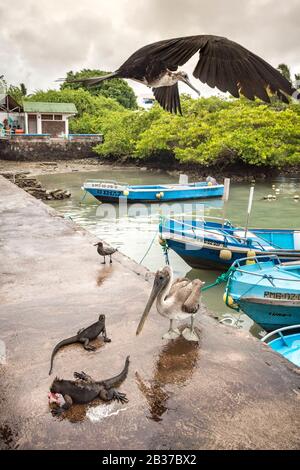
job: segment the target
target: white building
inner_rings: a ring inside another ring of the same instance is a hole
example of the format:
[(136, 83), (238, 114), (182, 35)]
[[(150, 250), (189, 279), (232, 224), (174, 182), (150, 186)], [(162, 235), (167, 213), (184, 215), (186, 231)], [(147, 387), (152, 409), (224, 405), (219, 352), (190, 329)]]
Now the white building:
[(69, 138), (69, 118), (77, 114), (76, 106), (72, 103), (56, 103), (24, 101), (23, 106), (19, 105), (10, 95), (6, 95), (0, 102), (0, 136), (6, 136), (12, 134), (39, 135), (47, 135), (53, 138), (63, 137)]

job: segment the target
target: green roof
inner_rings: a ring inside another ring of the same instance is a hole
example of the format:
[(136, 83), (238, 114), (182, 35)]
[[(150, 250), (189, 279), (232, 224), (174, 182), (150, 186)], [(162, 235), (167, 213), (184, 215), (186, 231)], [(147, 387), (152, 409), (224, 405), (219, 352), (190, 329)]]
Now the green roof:
[(26, 112), (51, 113), (69, 113), (73, 114), (78, 112), (77, 111), (75, 104), (71, 103), (64, 103), (42, 102), (38, 102), (24, 101), (23, 104), (24, 111)]

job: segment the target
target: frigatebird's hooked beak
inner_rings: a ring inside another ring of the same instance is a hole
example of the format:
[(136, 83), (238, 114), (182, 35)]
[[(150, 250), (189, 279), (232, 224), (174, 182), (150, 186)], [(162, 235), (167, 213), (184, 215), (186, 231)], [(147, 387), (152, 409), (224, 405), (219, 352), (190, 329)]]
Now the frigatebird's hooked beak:
[(179, 80), (185, 83), (186, 84), (200, 96), (200, 91), (193, 86), (188, 77), (187, 79), (186, 77), (181, 76), (180, 75)]
[(168, 281), (168, 279), (167, 278), (163, 276), (161, 271), (157, 271), (154, 282), (152, 290), (146, 306), (138, 326), (136, 331), (136, 335), (139, 335), (143, 328), (145, 322), (147, 318), (153, 304), (156, 298), (160, 292), (165, 286)]

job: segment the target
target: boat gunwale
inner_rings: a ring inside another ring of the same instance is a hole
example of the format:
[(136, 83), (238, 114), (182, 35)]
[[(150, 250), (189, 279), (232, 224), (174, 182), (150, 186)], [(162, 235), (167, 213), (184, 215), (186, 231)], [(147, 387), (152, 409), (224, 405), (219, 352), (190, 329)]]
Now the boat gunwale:
[[(234, 245), (214, 245), (209, 243), (205, 243), (203, 240), (202, 245), (199, 249), (207, 248), (219, 251), (223, 249), (229, 249), (235, 253), (247, 253), (250, 249), (254, 248), (250, 246), (243, 246), (239, 247)], [(260, 253), (263, 253), (263, 258), (268, 257), (279, 254), (283, 257), (284, 256), (289, 256), (289, 255), (293, 256), (297, 253), (300, 261), (300, 250), (292, 250), (286, 251), (283, 249), (274, 249), (274, 251), (260, 251)], [(184, 237), (185, 236), (179, 237), (173, 237), (169, 236), (162, 239), (169, 240), (173, 240), (180, 243), (191, 244), (196, 245), (200, 240), (194, 238)], [(250, 260), (249, 256), (247, 259)]]
[(235, 301), (235, 302), (239, 303), (240, 301), (243, 302), (243, 301), (255, 304), (266, 305), (276, 306), (289, 307), (296, 307), (300, 306), (300, 300), (281, 299), (277, 299), (258, 297), (250, 297), (252, 296), (245, 297), (242, 295), (237, 298), (233, 297)]
[[(189, 185), (179, 185), (176, 187), (169, 188), (168, 185), (161, 184), (155, 187), (147, 188), (147, 186), (154, 186), (152, 185), (146, 185), (143, 187), (138, 188), (134, 188), (135, 185), (122, 185), (116, 182), (110, 181), (106, 183), (106, 184), (116, 184), (116, 187), (112, 188), (99, 185), (100, 186), (89, 186), (87, 182), (83, 183), (84, 190), (93, 189), (103, 189), (107, 191), (121, 191), (128, 190), (133, 193), (140, 193), (144, 192), (149, 193), (154, 193), (162, 189), (164, 192), (181, 191), (179, 192), (194, 191), (200, 191), (209, 190), (210, 192), (214, 189), (219, 189), (224, 188), (224, 185), (217, 185), (211, 186), (207, 185), (199, 186), (192, 186), (192, 182), (190, 187)], [(90, 184), (96, 184), (96, 180), (95, 182)], [(175, 184), (172, 186), (176, 186)]]
[[(247, 243), (249, 238), (237, 236), (234, 232), (238, 230), (243, 230), (246, 232), (245, 228), (233, 226), (229, 220), (216, 217), (205, 217), (208, 219), (213, 219), (213, 223), (217, 224), (219, 223), (214, 221), (222, 221), (222, 227), (220, 222), (219, 224), (221, 227), (216, 226), (205, 228), (206, 218), (194, 222), (203, 223), (203, 229), (199, 224), (195, 226), (187, 222), (181, 222), (177, 219), (162, 217), (160, 224), (160, 233), (166, 232), (170, 234), (179, 233), (181, 238), (186, 238), (194, 240), (197, 240), (197, 235), (193, 238), (183, 234), (186, 232), (184, 227), (191, 227), (193, 230), (198, 229), (203, 230), (204, 234), (203, 239), (205, 239), (205, 233), (214, 235), (214, 236), (210, 238), (214, 239), (215, 234), (211, 231), (219, 231), (223, 239), (220, 243), (224, 242), (224, 247), (229, 248), (233, 251), (237, 251), (230, 247), (234, 247), (240, 248), (242, 242), (248, 252), (251, 249), (258, 249), (261, 253), (268, 254), (273, 254), (278, 252), (281, 254), (285, 252), (290, 253), (300, 253), (300, 250), (287, 250), (271, 243), (271, 241), (268, 246), (272, 246), (274, 250), (265, 250), (265, 245), (261, 243), (269, 243), (264, 238), (258, 235), (264, 233), (281, 234), (283, 231), (275, 231), (280, 229), (248, 229), (248, 233), (253, 232), (261, 240), (252, 240), (252, 246), (250, 247)], [(182, 227), (181, 232), (174, 227), (171, 233), (170, 228), (164, 221), (174, 222)], [(283, 229), (286, 233), (291, 234), (298, 233), (298, 230), (290, 229)], [(225, 222), (230, 228), (234, 229), (232, 233), (228, 233), (224, 228)], [(236, 241), (236, 245), (232, 245), (230, 241), (229, 237)], [(268, 230), (270, 232), (264, 232), (264, 230)], [(256, 230), (259, 234), (255, 233)]]
[[(265, 342), (266, 340), (270, 338), (274, 335), (278, 334), (279, 336), (279, 338), (275, 338), (275, 339), (279, 339), (280, 337), (279, 333), (296, 329), (299, 329), (300, 331), (300, 324), (294, 324), (296, 325), (291, 325), (276, 329), (277, 330), (272, 331), (266, 335), (261, 339), (261, 342)], [(268, 343), (265, 344), (269, 344), (269, 341)], [(289, 336), (291, 335), (286, 335)], [(297, 334), (299, 334), (298, 332)], [(283, 336), (285, 336), (284, 334)], [(274, 341), (273, 339), (272, 341)]]

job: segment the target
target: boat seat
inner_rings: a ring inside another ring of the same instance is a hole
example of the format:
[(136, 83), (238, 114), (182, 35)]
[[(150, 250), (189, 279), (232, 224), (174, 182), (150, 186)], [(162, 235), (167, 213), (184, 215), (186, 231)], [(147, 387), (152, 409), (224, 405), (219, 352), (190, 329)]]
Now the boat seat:
[[(257, 242), (259, 248), (261, 246), (264, 251), (275, 251), (276, 249), (275, 247), (271, 245), (265, 240), (254, 233), (248, 230), (247, 234), (247, 238), (251, 239), (254, 243)], [(245, 239), (245, 230), (241, 230), (237, 229), (239, 230), (234, 230), (233, 235), (241, 239)]]

